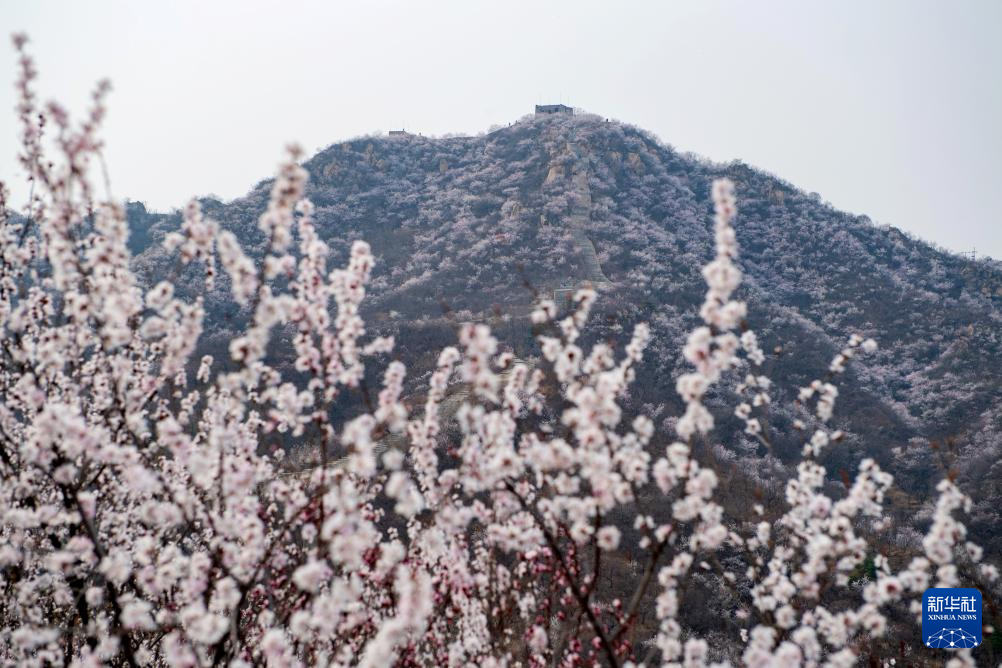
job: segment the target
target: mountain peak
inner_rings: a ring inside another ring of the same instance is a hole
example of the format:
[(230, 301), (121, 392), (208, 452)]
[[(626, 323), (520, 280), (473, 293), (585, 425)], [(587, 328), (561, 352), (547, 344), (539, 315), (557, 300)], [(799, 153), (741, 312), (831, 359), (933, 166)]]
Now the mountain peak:
[[(746, 280), (742, 295), (755, 315), (751, 324), (765, 345), (798, 353), (796, 366), (779, 357), (776, 371), (790, 386), (809, 381), (852, 332), (879, 339), (883, 349), (874, 368), (861, 373), (864, 394), (846, 399), (849, 414), (862, 415), (846, 424), (845, 467), (864, 456), (904, 458), (898, 468), (919, 482), (931, 463), (894, 454), (913, 438), (963, 435), (972, 442), (1002, 435), (1002, 315), (1002, 270), (997, 263), (975, 262), (944, 252), (892, 228), (876, 227), (865, 217), (843, 213), (778, 178), (739, 162), (718, 164), (678, 152), (642, 130), (587, 113), (531, 113), (508, 126), (479, 136), (432, 138), (413, 134), (358, 138), (327, 147), (306, 162), (318, 230), (330, 248), (329, 267), (345, 263), (352, 240), (368, 240), (378, 261), (364, 315), (372, 327), (408, 341), (429, 341), (426, 351), (451, 342), (457, 321), (488, 321), (516, 346), (514, 353), (528, 360), (536, 354), (527, 313), (538, 298), (563, 298), (584, 284), (601, 288), (598, 335), (616, 340), (637, 321), (650, 322), (654, 342), (634, 402), (663, 408), (682, 365), (678, 350), (665, 347), (691, 328), (705, 288), (699, 269), (712, 254), (710, 184), (725, 175), (735, 183), (741, 207), (735, 226)], [(214, 204), (209, 212), (253, 248), (265, 244), (255, 222), (267, 203), (267, 181), (239, 200)], [(134, 225), (148, 250), (136, 261), (148, 276), (163, 275), (168, 261), (156, 244), (178, 219), (147, 215)], [(209, 312), (222, 323), (235, 313), (224, 296), (225, 278), (217, 294), (208, 296)], [(777, 436), (780, 454), (797, 450), (800, 436), (793, 431)], [(405, 360), (419, 377), (434, 361), (417, 357)], [(967, 476), (990, 475), (960, 466)], [(972, 452), (964, 461), (980, 461)]]

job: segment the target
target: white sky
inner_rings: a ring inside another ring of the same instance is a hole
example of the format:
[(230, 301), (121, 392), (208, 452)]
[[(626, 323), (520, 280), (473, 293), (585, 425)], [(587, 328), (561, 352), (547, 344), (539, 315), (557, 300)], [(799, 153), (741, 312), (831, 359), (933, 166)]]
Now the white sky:
[[(115, 196), (136, 198), (159, 210), (180, 206), (195, 193), (234, 198), (271, 173), (287, 141), (297, 140), (311, 151), (345, 138), (400, 127), (425, 134), (474, 133), (520, 118), (538, 102), (562, 102), (646, 128), (676, 147), (722, 161), (738, 158), (778, 175), (842, 208), (907, 230), (954, 250), (977, 250), (1002, 259), (1002, 227), (997, 202), (1002, 185), (1002, 2), (897, 0), (628, 2), (624, 0), (551, 2), (401, 1), (336, 2), (194, 1), (147, 2), (0, 0), (0, 30), (29, 32), (41, 74), (42, 98), (56, 97), (75, 110), (82, 109), (95, 80), (109, 76), (114, 85), (105, 135)], [(14, 181), (17, 128), (13, 112), (14, 57), (0, 49), (0, 180)], [(27, 191), (14, 183), (15, 196)]]

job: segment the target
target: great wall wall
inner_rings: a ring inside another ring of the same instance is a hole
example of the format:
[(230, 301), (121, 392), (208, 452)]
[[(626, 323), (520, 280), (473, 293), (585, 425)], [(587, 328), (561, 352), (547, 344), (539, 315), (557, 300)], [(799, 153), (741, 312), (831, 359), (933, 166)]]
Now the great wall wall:
[[(547, 180), (549, 181), (562, 176), (571, 180), (573, 197), (571, 203), (571, 209), (564, 222), (570, 232), (583, 266), (585, 276), (583, 280), (577, 281), (569, 280), (553, 291), (553, 299), (558, 305), (571, 298), (576, 290), (587, 284), (596, 289), (613, 285), (604, 273), (594, 244), (588, 235), (590, 224), (592, 200), (589, 178), (588, 155), (578, 142), (572, 138), (566, 142), (566, 153), (554, 157)], [(559, 161), (568, 153), (574, 157), (570, 176), (566, 175)]]

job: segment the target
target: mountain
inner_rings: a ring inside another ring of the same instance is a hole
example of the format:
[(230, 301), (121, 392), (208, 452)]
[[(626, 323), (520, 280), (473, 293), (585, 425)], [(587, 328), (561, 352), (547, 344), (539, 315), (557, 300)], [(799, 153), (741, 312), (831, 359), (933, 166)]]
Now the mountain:
[[(332, 250), (329, 266), (344, 265), (351, 240), (366, 239), (379, 261), (364, 312), (370, 330), (398, 335), (397, 355), (409, 366), (409, 392), (419, 393), (439, 347), (453, 343), (455, 322), (478, 319), (489, 323), (520, 358), (539, 357), (527, 315), (536, 294), (565, 297), (573, 287), (591, 283), (602, 293), (590, 335), (623, 344), (634, 322), (649, 321), (653, 335), (630, 406), (660, 423), (663, 444), (681, 407), (673, 385), (685, 364), (680, 355), (682, 337), (694, 325), (705, 287), (699, 270), (712, 253), (710, 184), (725, 175), (736, 183), (740, 213), (736, 224), (745, 279), (740, 295), (749, 303), (749, 322), (766, 350), (778, 349), (768, 368), (779, 387), (772, 413), (776, 443), (773, 457), (742, 433), (725, 394), (713, 396), (722, 444), (712, 454), (759, 496), (781, 496), (779, 469), (794, 459), (804, 439), (794, 427), (796, 389), (826, 374), (829, 362), (853, 332), (877, 339), (881, 349), (850, 369), (835, 420), (848, 436), (823, 460), (830, 471), (854, 470), (861, 457), (873, 456), (894, 473), (903, 490), (893, 512), (902, 526), (920, 526), (929, 517), (928, 495), (945, 468), (953, 469), (976, 502), (970, 527), (990, 554), (1002, 554), (1002, 460), (1002, 263), (967, 260), (864, 217), (844, 213), (777, 177), (738, 162), (718, 164), (676, 150), (639, 129), (590, 115), (553, 114), (526, 117), (505, 128), (474, 137), (428, 138), (407, 134), (361, 138), (331, 146), (306, 161), (319, 231)], [(179, 225), (180, 213), (156, 214), (133, 202), (128, 208), (137, 270), (151, 282), (172, 274), (176, 264), (160, 248), (164, 235)], [(243, 197), (230, 202), (203, 200), (204, 210), (259, 254), (265, 242), (256, 222), (266, 203), (271, 181), (263, 181)], [(223, 357), (228, 333), (243, 316), (228, 297), (225, 275), (206, 300), (211, 326), (205, 348)], [(193, 290), (200, 271), (190, 269), (176, 276), (181, 289)], [(271, 354), (285, 355), (281, 341)]]

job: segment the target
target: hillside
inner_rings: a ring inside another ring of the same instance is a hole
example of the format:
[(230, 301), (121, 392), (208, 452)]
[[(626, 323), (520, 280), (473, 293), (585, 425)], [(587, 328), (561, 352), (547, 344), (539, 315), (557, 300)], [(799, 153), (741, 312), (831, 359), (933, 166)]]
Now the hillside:
[[(592, 336), (623, 342), (633, 322), (649, 321), (654, 335), (631, 407), (656, 419), (666, 439), (680, 407), (673, 385), (681, 368), (680, 341), (693, 324), (704, 289), (700, 268), (711, 253), (709, 184), (723, 174), (736, 182), (740, 209), (737, 226), (751, 325), (767, 350), (780, 349), (770, 373), (784, 390), (774, 410), (778, 463), (725, 419), (726, 397), (716, 397), (724, 447), (717, 453), (746, 479), (768, 491), (774, 469), (800, 449), (791, 403), (797, 387), (825, 373), (828, 362), (851, 332), (878, 339), (880, 351), (849, 373), (865, 390), (841, 396), (837, 414), (848, 438), (827, 456), (828, 470), (853, 469), (862, 456), (875, 456), (889, 467), (907, 492), (898, 505), (901, 520), (921, 523), (927, 514), (919, 509), (943, 463), (957, 467), (962, 485), (978, 501), (971, 527), (989, 552), (1002, 554), (1002, 489), (1002, 267), (997, 263), (968, 261), (863, 217), (843, 213), (776, 177), (740, 163), (715, 164), (678, 151), (635, 128), (588, 115), (527, 117), (508, 127), (477, 137), (434, 139), (410, 135), (359, 139), (327, 147), (306, 162), (319, 230), (332, 249), (331, 265), (344, 264), (351, 240), (364, 238), (379, 261), (364, 315), (371, 329), (403, 335), (397, 353), (409, 367), (411, 392), (418, 392), (439, 347), (452, 342), (455, 321), (488, 321), (521, 359), (538, 357), (527, 316), (535, 292), (560, 297), (587, 281), (602, 292)], [(155, 214), (134, 203), (129, 211), (137, 269), (150, 280), (170, 275), (174, 267), (158, 243), (179, 224), (179, 214)], [(203, 201), (206, 213), (235, 231), (246, 245), (264, 244), (256, 221), (267, 200), (269, 182), (261, 182), (246, 196), (230, 202)], [(208, 300), (210, 345), (226, 341), (228, 325), (242, 316), (226, 295), (224, 279)], [(196, 274), (178, 276), (182, 288)]]

